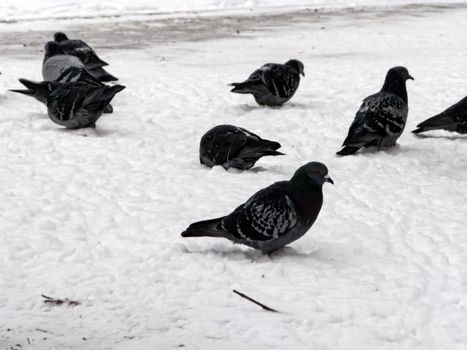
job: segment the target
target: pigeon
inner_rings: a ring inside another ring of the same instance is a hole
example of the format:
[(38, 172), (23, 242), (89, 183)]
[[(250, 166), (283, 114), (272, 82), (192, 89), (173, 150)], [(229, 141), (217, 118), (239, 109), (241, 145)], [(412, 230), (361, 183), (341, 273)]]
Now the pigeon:
[(268, 63), (253, 72), (248, 79), (240, 83), (231, 83), (230, 86), (233, 86), (232, 92), (243, 94), (252, 94), (259, 105), (275, 106), (279, 106), (290, 100), (298, 88), (300, 81), (300, 75), (305, 76), (303, 63), (295, 59), (291, 59), (284, 64)]
[(56, 81), (62, 74), (66, 70), (71, 67), (79, 68), (83, 68), (98, 81), (105, 82), (119, 80), (107, 72), (101, 67), (88, 68), (84, 64), (78, 57), (66, 54), (62, 50), (57, 42), (51, 41), (45, 44), (45, 52), (42, 69), (42, 73), (44, 81)]
[(70, 67), (83, 68), (85, 67), (81, 60), (77, 57), (69, 55), (64, 54), (58, 44), (54, 42), (47, 42), (44, 48), (45, 52), (44, 57), (42, 68), (42, 76), (45, 81), (56, 81), (62, 73), (65, 70)]
[(432, 117), (417, 125), (417, 129), (412, 131), (414, 133), (419, 133), (431, 130), (441, 129), (450, 131), (454, 131), (463, 134), (467, 134), (467, 96), (441, 113)]
[[(77, 82), (75, 81), (85, 82), (91, 85), (98, 86), (106, 86), (90, 74), (85, 68), (70, 67), (65, 69), (57, 79), (57, 81), (62, 82)], [(113, 106), (109, 103), (104, 109), (103, 113), (113, 113)]]
[(383, 87), (379, 92), (364, 99), (362, 104), (357, 112), (354, 120), (349, 129), (348, 135), (342, 146), (343, 147), (337, 154), (342, 156), (352, 154), (356, 152), (363, 147), (376, 146), (385, 147), (394, 146), (397, 140), (401, 135), (405, 127), (408, 113), (406, 81), (409, 79), (414, 80), (405, 67), (398, 66), (390, 69), (387, 73)]
[(231, 125), (219, 125), (209, 130), (201, 139), (200, 146), (200, 163), (210, 167), (217, 165), (222, 165), (226, 170), (232, 167), (244, 170), (250, 169), (260, 157), (271, 155), (284, 155), (276, 150), (282, 146), (277, 142), (265, 140), (245, 129)]
[[(106, 86), (94, 78), (83, 68), (73, 67), (69, 67), (58, 77), (56, 82), (45, 81), (41, 82), (36, 82), (21, 78), (18, 80), (28, 89), (11, 89), (10, 91), (30, 96), (47, 105), (47, 99), (51, 92), (61, 85), (56, 83), (74, 82), (78, 81), (87, 83), (94, 86)], [(109, 104), (104, 109), (104, 113), (113, 113), (113, 107)]]
[(105, 86), (99, 86), (91, 85), (85, 82), (72, 82), (70, 83), (51, 83), (54, 84), (60, 84), (47, 96), (47, 102), (48, 114), (51, 120), (57, 124), (64, 126), (68, 129), (75, 129), (89, 127), (95, 127), (95, 123), (102, 114), (104, 109), (118, 92), (122, 91), (126, 87), (121, 85)]
[(238, 207), (229, 215), (214, 219), (193, 223), (182, 233), (182, 237), (220, 237), (228, 239), (236, 243), (240, 243), (259, 250), (264, 254), (270, 254), (280, 249), (284, 246), (302, 237), (311, 227), (317, 218), (321, 208), (323, 200), (322, 187), (325, 182), (334, 183), (328, 173), (328, 169), (324, 164), (317, 162), (310, 162), (298, 169), (290, 180), (277, 182), (259, 191), (244, 203)]
[(76, 39), (71, 40), (62, 32), (58, 32), (54, 34), (54, 38), (55, 42), (59, 43), (60, 48), (65, 54), (75, 56), (79, 58), (87, 68), (91, 68), (107, 66), (108, 63), (99, 58), (94, 50), (88, 45), (84, 41)]

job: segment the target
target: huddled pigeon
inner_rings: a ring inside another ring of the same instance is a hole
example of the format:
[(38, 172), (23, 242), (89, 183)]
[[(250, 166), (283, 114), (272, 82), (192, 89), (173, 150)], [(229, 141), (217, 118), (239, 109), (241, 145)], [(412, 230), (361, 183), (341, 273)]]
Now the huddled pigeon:
[(240, 83), (232, 83), (228, 85), (235, 87), (230, 92), (245, 94), (252, 94), (259, 105), (275, 106), (279, 106), (290, 100), (298, 88), (300, 81), (300, 74), (304, 76), (304, 67), (303, 63), (295, 59), (291, 59), (284, 64), (268, 63), (253, 72), (248, 79)]
[(87, 68), (101, 67), (109, 65), (108, 63), (99, 58), (94, 50), (87, 44), (84, 41), (76, 39), (71, 40), (62, 32), (58, 32), (54, 34), (54, 38), (55, 42), (59, 43), (60, 48), (65, 54), (75, 56), (79, 58)]
[(50, 94), (47, 99), (48, 114), (52, 121), (69, 129), (73, 129), (89, 127), (94, 127), (97, 120), (102, 114), (105, 108), (117, 93), (123, 90), (125, 87), (121, 85), (107, 86), (97, 86), (82, 82), (73, 82), (71, 83), (62, 83), (54, 90)]
[(63, 72), (71, 67), (84, 69), (97, 80), (102, 82), (118, 80), (118, 79), (107, 72), (101, 67), (90, 68), (86, 67), (82, 61), (78, 57), (64, 53), (59, 44), (53, 40), (45, 44), (45, 52), (42, 69), (42, 73), (44, 81), (55, 81), (62, 76)]
[(277, 182), (261, 190), (252, 196), (248, 201), (237, 208), (229, 215), (214, 219), (193, 223), (182, 233), (182, 237), (220, 237), (228, 239), (236, 243), (240, 243), (259, 250), (264, 254), (269, 254), (302, 237), (311, 227), (319, 214), (323, 200), (322, 186), (326, 182), (333, 183), (324, 164), (317, 162), (311, 162), (298, 169), (290, 180)]
[[(47, 104), (47, 99), (51, 92), (61, 85), (57, 83), (78, 82), (84, 82), (94, 86), (106, 86), (94, 78), (83, 68), (69, 67), (57, 78), (56, 82), (46, 81), (40, 82), (36, 82), (21, 78), (18, 80), (28, 89), (11, 89), (10, 91), (19, 93), (33, 97), (42, 103)], [(104, 108), (104, 113), (113, 113), (113, 107), (109, 104)]]
[(360, 108), (357, 112), (354, 120), (349, 129), (348, 135), (343, 144), (343, 149), (336, 153), (339, 155), (347, 155), (355, 153), (362, 147), (377, 146), (386, 147), (395, 145), (397, 140), (401, 135), (405, 127), (408, 113), (408, 101), (406, 85), (406, 80), (410, 79), (414, 79), (405, 67), (398, 66), (390, 69), (387, 73), (383, 87), (379, 92), (364, 99)]
[(46, 42), (44, 49), (44, 56), (42, 68), (42, 76), (45, 81), (56, 81), (60, 77), (64, 70), (68, 69), (70, 67), (83, 68), (85, 67), (81, 60), (78, 57), (64, 54), (57, 42)]
[(417, 129), (412, 131), (414, 133), (419, 133), (431, 130), (441, 129), (450, 131), (454, 131), (463, 134), (467, 134), (467, 96), (441, 113), (432, 117), (417, 125)]
[(265, 140), (245, 129), (231, 125), (219, 125), (209, 130), (201, 139), (200, 146), (200, 163), (210, 167), (217, 165), (221, 165), (226, 169), (231, 168), (236, 168), (244, 170), (252, 168), (259, 158), (269, 155), (284, 155), (276, 150), (282, 146), (277, 142)]

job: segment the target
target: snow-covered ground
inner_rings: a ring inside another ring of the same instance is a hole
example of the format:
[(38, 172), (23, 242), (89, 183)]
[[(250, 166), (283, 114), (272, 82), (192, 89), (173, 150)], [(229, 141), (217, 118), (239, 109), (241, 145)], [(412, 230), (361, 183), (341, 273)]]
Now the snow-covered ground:
[(286, 7), (296, 6), (316, 8), (339, 8), (369, 6), (388, 6), (415, 4), (466, 3), (467, 0), (368, 0), (169, 0), (103, 0), (99, 1), (91, 0), (47, 0), (43, 1), (31, 0), (1, 0), (0, 5), (0, 24), (2, 21), (13, 22), (19, 20), (36, 18), (74, 18), (78, 16), (119, 16), (123, 13), (132, 13), (198, 11), (214, 11), (230, 9), (246, 9), (257, 10), (263, 8)]
[[(440, 132), (421, 139), (410, 133), (417, 123), (465, 97), (467, 69), (466, 8), (412, 7), (396, 10), (328, 12), (298, 11), (293, 13), (215, 17), (120, 19), (116, 22), (90, 18), (86, 24), (71, 20), (49, 23), (46, 29), (27, 31), (5, 30), (0, 38), (0, 248), (0, 349), (7, 349), (300, 349), (339, 350), (386, 349), (465, 349), (467, 345), (467, 161), (467, 137)], [(272, 182), (289, 178), (296, 168), (312, 159), (326, 163), (336, 184), (324, 188), (324, 205), (319, 218), (308, 234), (272, 258), (222, 239), (181, 239), (180, 232), (193, 221), (225, 215), (256, 191)], [(49, 121), (44, 105), (6, 90), (20, 87), (17, 78), (39, 79), (43, 45), (59, 27), (93, 45), (127, 89), (114, 98), (115, 114), (101, 117), (96, 130), (67, 131)], [(335, 156), (362, 99), (380, 88), (388, 67), (405, 64), (416, 80), (408, 82), (410, 112), (407, 130), (395, 149), (341, 158)], [(198, 143), (202, 133), (221, 122), (242, 126), (264, 137), (279, 141), (286, 156), (263, 158), (252, 171), (240, 172), (204, 168), (198, 164)], [(280, 109), (259, 108), (249, 96), (230, 94), (226, 84), (244, 78), (264, 62), (283, 62), (296, 57), (305, 63), (306, 76), (292, 101)], [(231, 293), (235, 288), (282, 312), (271, 314)], [(75, 307), (45, 305), (41, 294), (80, 301)]]

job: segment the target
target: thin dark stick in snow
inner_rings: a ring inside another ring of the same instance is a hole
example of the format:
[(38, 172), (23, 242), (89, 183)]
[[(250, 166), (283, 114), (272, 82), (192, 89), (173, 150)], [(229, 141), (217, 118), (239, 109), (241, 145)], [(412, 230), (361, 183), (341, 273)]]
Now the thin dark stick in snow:
[(60, 305), (65, 303), (69, 305), (70, 306), (75, 306), (80, 305), (80, 302), (68, 299), (69, 298), (62, 299), (54, 298), (41, 294), (41, 296), (45, 299), (43, 303), (47, 303), (55, 305)]
[(263, 308), (264, 310), (272, 312), (278, 312), (280, 311), (271, 308), (253, 299), (242, 293), (235, 290), (233, 290), (233, 292), (242, 297), (259, 306)]

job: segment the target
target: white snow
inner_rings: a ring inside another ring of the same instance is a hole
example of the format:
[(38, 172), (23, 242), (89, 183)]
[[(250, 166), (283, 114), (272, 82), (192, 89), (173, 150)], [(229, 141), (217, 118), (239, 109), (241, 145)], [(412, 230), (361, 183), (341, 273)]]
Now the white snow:
[(20, 19), (65, 17), (74, 18), (80, 16), (110, 16), (119, 15), (123, 13), (189, 11), (206, 11), (244, 8), (253, 9), (279, 7), (304, 6), (318, 8), (335, 8), (369, 6), (389, 6), (414, 4), (465, 3), (467, 0), (450, 0), (446, 1), (438, 0), (169, 0), (131, 0), (104, 0), (96, 2), (95, 0), (48, 0), (44, 1), (28, 0), (1, 0), (0, 5), (0, 21), (12, 21)]
[[(420, 139), (410, 133), (416, 124), (465, 97), (467, 8), (412, 7), (398, 10), (315, 13), (303, 11), (258, 17), (177, 18), (140, 21), (123, 17), (117, 23), (93, 18), (85, 25), (66, 20), (26, 32), (5, 29), (0, 40), (0, 165), (0, 349), (230, 349), (411, 350), (466, 349), (467, 339), (467, 161), (467, 137), (442, 131)], [(180, 233), (193, 221), (225, 215), (265, 185), (288, 178), (299, 166), (314, 159), (326, 163), (336, 186), (324, 186), (324, 206), (314, 226), (305, 236), (270, 259), (249, 248), (215, 238), (181, 239)], [(86, 39), (110, 65), (108, 69), (128, 87), (114, 99), (115, 114), (102, 116), (95, 130), (67, 131), (47, 119), (46, 108), (35, 100), (6, 91), (20, 86), (16, 78), (39, 79), (43, 45), (60, 25), (69, 29), (71, 36)], [(408, 82), (410, 112), (407, 128), (395, 149), (341, 158), (335, 157), (361, 100), (381, 87), (387, 68), (404, 64), (416, 80)], [(282, 143), (286, 156), (262, 158), (251, 171), (239, 172), (204, 168), (198, 163), (198, 143), (202, 134), (214, 125), (228, 122)], [(291, 57), (304, 61), (306, 76), (291, 102), (279, 109), (259, 108), (249, 96), (230, 94), (226, 83), (242, 79), (265, 62), (284, 62)], [(80, 301), (79, 307), (51, 306), (44, 304), (40, 294)], [(231, 293), (234, 288), (282, 312), (271, 314)]]

